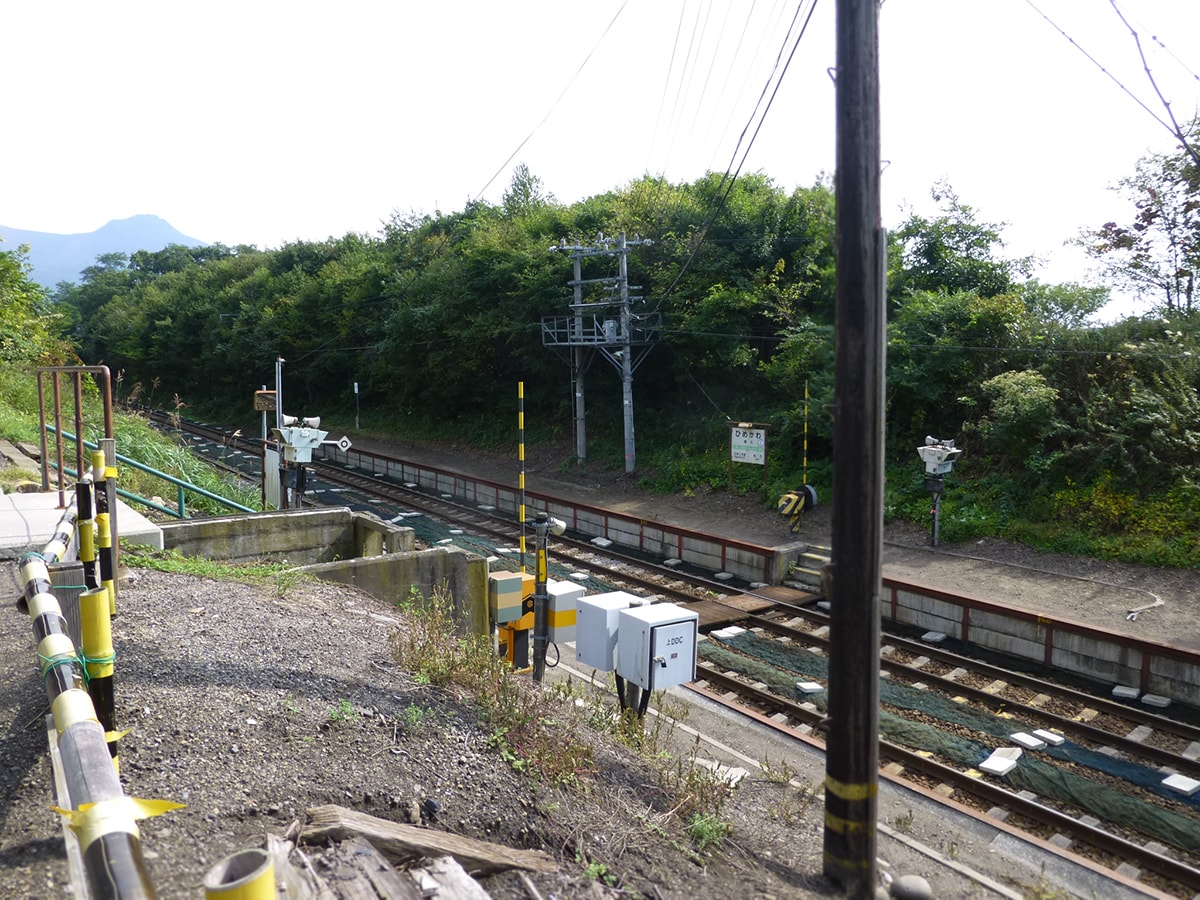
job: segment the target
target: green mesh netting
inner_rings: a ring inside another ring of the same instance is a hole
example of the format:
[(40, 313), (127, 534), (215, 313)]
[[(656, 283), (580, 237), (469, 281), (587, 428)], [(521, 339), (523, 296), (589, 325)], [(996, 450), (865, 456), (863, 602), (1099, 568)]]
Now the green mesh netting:
[[(1200, 851), (1200, 824), (1027, 754), (1004, 779), (1013, 786), (1082, 810), (1104, 821), (1121, 822), (1161, 842), (1191, 852)], [(700, 656), (716, 665), (741, 672), (763, 683), (779, 695), (792, 697), (798, 674), (817, 680), (828, 678), (827, 659), (791, 645), (746, 632), (720, 642), (714, 638), (700, 643)], [(1032, 730), (1015, 719), (1000, 717), (955, 703), (942, 695), (880, 679), (880, 701), (884, 705), (921, 712), (927, 716), (1004, 740), (1015, 731)], [(929, 751), (962, 767), (977, 767), (995, 747), (924, 723), (909, 721), (881, 709), (879, 725), (883, 739), (913, 749)], [(1069, 742), (1057, 747), (1049, 747), (1039, 752), (1130, 781), (1192, 808), (1200, 808), (1200, 802), (1171, 793), (1161, 786), (1162, 774), (1153, 769), (1092, 751)], [(828, 712), (827, 694), (821, 693), (805, 697), (823, 712)]]

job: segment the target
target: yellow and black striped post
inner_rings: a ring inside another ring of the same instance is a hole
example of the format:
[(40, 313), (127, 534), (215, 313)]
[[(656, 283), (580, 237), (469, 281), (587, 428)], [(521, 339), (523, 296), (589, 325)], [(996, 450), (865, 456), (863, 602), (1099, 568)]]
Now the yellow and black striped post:
[[(79, 600), (81, 632), (81, 658), (88, 693), (92, 700), (96, 716), (108, 736), (116, 732), (115, 716), (114, 675), (115, 652), (113, 647), (108, 592), (104, 587), (81, 593)], [(114, 765), (118, 766), (119, 746), (115, 737), (109, 737), (108, 746)]]
[(78, 558), (83, 567), (85, 586), (90, 590), (98, 588), (100, 584), (96, 553), (92, 479), (89, 472), (76, 484), (76, 529), (78, 537)]
[(519, 474), (518, 478), (519, 498), (519, 526), (520, 530), (519, 547), (521, 572), (525, 572), (526, 536), (525, 471), (524, 398), (524, 388), (523, 381), (518, 383), (518, 420), (519, 442)]
[(108, 591), (108, 608), (110, 616), (116, 616), (114, 580), (114, 557), (111, 536), (109, 529), (109, 517), (107, 513), (98, 513), (95, 517), (97, 555), (99, 560), (100, 580), (100, 587)]

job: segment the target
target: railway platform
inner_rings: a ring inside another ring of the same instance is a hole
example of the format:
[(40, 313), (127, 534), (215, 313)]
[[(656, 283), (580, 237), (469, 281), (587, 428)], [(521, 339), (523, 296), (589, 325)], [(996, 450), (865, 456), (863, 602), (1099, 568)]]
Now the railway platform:
[[(12, 493), (0, 494), (0, 562), (9, 561), (7, 565), (0, 565), (0, 589), (4, 596), (15, 596), (20, 593), (19, 572), (16, 562), (25, 552), (42, 549), (52, 536), (64, 512), (58, 490), (44, 492)], [(120, 540), (125, 543), (148, 545), (159, 549), (163, 549), (163, 534), (161, 528), (124, 502), (118, 499), (117, 520)], [(68, 504), (74, 504), (74, 492), (68, 492), (65, 499)]]

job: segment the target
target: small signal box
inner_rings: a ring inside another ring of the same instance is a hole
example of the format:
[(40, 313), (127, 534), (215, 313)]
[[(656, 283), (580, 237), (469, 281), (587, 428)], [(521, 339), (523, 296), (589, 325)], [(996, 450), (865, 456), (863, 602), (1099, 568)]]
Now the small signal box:
[(698, 614), (668, 602), (620, 610), (618, 625), (617, 674), (648, 691), (658, 690), (695, 680), (698, 633)]

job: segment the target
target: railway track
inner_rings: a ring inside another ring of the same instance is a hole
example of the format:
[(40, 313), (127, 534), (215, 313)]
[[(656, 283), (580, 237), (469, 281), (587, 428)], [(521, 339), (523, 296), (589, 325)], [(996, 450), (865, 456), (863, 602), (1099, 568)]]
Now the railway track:
[[(1150, 789), (1153, 773), (1177, 772), (1200, 780), (1200, 729), (1177, 720), (897, 635), (885, 634), (879, 667), (886, 683), (945, 701), (964, 713), (1024, 723), (1032, 730), (1060, 736), (1075, 757), (1055, 758), (1053, 746), (1037, 755), (1037, 763), (1084, 787), (1094, 784), (1105, 802), (1041, 796), (934, 751), (883, 738), (879, 744), (884, 777), (906, 784), (991, 822), (1038, 838), (1046, 846), (1137, 883), (1162, 896), (1192, 897), (1200, 891), (1200, 806), (1188, 798)], [(829, 617), (812, 607), (818, 596), (784, 589), (744, 589), (592, 544), (577, 535), (554, 539), (553, 557), (612, 586), (656, 595), (679, 604), (708, 604), (701, 630), (710, 631), (738, 621), (759, 639), (818, 660), (830, 651)], [(688, 687), (742, 715), (750, 716), (791, 737), (822, 747), (827, 713), (813, 697), (801, 698), (794, 693), (801, 669), (774, 660), (766, 688), (761, 671), (731, 663), (728, 655), (718, 665), (705, 659), (706, 648), (722, 643), (711, 637), (703, 642), (698, 682)], [(316, 462), (312, 473), (339, 492), (338, 502), (357, 494), (378, 513), (391, 508), (446, 523), (493, 548), (512, 548), (521, 538), (521, 524), (499, 513), (342, 466)], [(977, 729), (884, 701), (884, 710), (927, 728), (946, 729), (959, 740), (992, 746), (1012, 743), (1000, 731), (981, 735)], [(1143, 826), (1119, 813), (1097, 815), (1110, 802), (1150, 807), (1167, 825)], [(253, 454), (258, 445), (208, 427), (181, 422), (187, 431)], [(1131, 782), (1113, 771), (1138, 771), (1141, 783)], [(510, 555), (496, 557), (497, 566), (516, 566)]]
[[(1039, 705), (1022, 704), (1004, 696), (1005, 684), (1029, 683), (1026, 676), (949, 653), (938, 653), (955, 678), (935, 676), (926, 670), (929, 648), (887, 635), (881, 661), (882, 683), (902, 685), (921, 697), (918, 706), (936, 707), (924, 698), (939, 695), (943, 705), (959, 709), (974, 728), (956, 725), (926, 711), (896, 706), (884, 696), (882, 709), (926, 729), (946, 729), (960, 738), (993, 747), (1013, 744), (1006, 734), (979, 732), (981, 716), (1014, 723), (1003, 730), (1030, 728), (1062, 736), (1072, 755), (1062, 759), (1038, 752), (1036, 764), (1077, 789), (1088, 789), (1073, 802), (1069, 790), (1052, 797), (1040, 796), (1006, 778), (982, 775), (970, 761), (948, 759), (931, 745), (913, 748), (882, 736), (879, 749), (885, 777), (917, 787), (935, 799), (952, 798), (982, 819), (1002, 820), (1038, 838), (1168, 896), (1191, 897), (1200, 889), (1200, 811), (1194, 806), (1088, 766), (1113, 758), (1151, 773), (1163, 770), (1199, 774), (1195, 759), (1150, 743), (1152, 733), (1164, 736), (1164, 743), (1191, 747), (1200, 734), (1194, 727), (1043, 681), (1035, 682)], [(782, 648), (772, 663), (775, 678), (760, 665), (739, 665), (728, 653), (716, 654), (702, 646), (698, 680), (691, 688), (720, 703), (822, 749), (828, 711), (822, 707), (823, 692), (808, 697), (788, 696), (805, 669), (790, 667), (786, 657), (808, 653), (818, 660), (829, 654), (827, 619), (808, 611), (800, 628), (774, 615), (746, 617), (750, 632)], [(1140, 827), (1135, 816), (1105, 818), (1102, 812), (1145, 807), (1161, 810), (1161, 819)], [(991, 690), (971, 688), (963, 682), (968, 676), (992, 679)], [(1084, 710), (1097, 711), (1090, 723), (1078, 714)], [(1188, 846), (1170, 846), (1171, 835)]]

